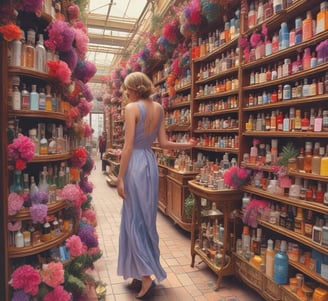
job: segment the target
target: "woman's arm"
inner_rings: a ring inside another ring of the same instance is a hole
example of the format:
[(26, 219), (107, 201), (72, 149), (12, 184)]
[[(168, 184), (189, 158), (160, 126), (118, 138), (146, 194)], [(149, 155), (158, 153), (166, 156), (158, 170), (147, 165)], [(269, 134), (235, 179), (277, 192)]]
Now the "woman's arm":
[(117, 176), (118, 186), (117, 184), (118, 194), (123, 198), (125, 198), (124, 185), (123, 179), (127, 169), (130, 159), (133, 148), (136, 122), (137, 118), (137, 106), (133, 103), (129, 103), (125, 108), (125, 131), (124, 144), (121, 155), (120, 166), (118, 177)]

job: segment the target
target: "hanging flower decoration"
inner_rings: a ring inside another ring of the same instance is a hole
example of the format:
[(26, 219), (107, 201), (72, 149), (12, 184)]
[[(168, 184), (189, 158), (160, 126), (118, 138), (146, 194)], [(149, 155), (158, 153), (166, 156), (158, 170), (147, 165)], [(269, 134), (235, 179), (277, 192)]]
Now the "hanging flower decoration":
[(11, 23), (4, 25), (0, 26), (0, 34), (2, 34), (4, 39), (9, 42), (13, 40), (20, 40), (22, 36), (22, 30), (16, 25), (12, 23)]
[(218, 20), (220, 10), (220, 6), (219, 5), (216, 1), (212, 0), (201, 0), (201, 10), (202, 14), (204, 17), (208, 22), (209, 23), (213, 23)]
[(15, 168), (19, 170), (22, 170), (26, 168), (26, 163), (34, 159), (34, 154), (35, 146), (31, 138), (27, 137), (22, 134), (18, 134), (17, 138), (14, 139), (12, 143), (8, 145), (8, 149), (9, 157), (13, 160), (15, 160)]
[(87, 83), (95, 74), (97, 69), (96, 68), (95, 64), (89, 61), (84, 60), (80, 60), (77, 64), (75, 69), (73, 75), (74, 78), (80, 80), (84, 83)]
[(73, 48), (65, 52), (60, 52), (59, 55), (59, 59), (67, 63), (68, 66), (70, 70), (74, 70), (77, 64), (78, 60), (78, 56), (75, 48)]
[(88, 156), (88, 152), (87, 152), (86, 148), (82, 147), (78, 147), (73, 153), (71, 159), (71, 166), (77, 168), (81, 168), (86, 164)]
[(14, 192), (11, 192), (8, 197), (8, 213), (11, 217), (12, 216), (16, 214), (22, 209), (24, 202), (24, 198), (20, 195)]
[(60, 262), (51, 262), (43, 266), (41, 272), (40, 271), (42, 281), (49, 286), (53, 288), (55, 288), (61, 284), (64, 283), (64, 271), (63, 264)]
[(88, 177), (82, 177), (79, 183), (79, 185), (81, 189), (84, 193), (92, 193), (94, 187), (93, 183), (92, 183), (88, 181)]
[(61, 83), (65, 84), (69, 84), (71, 81), (71, 77), (72, 73), (71, 70), (66, 62), (59, 60), (54, 60), (56, 61), (50, 60), (48, 60), (46, 64), (49, 69), (49, 73), (51, 77), (52, 76), (58, 79)]
[(87, 31), (83, 28), (73, 27), (75, 32), (75, 45), (78, 55), (79, 58), (83, 59), (87, 53), (89, 40), (87, 33)]
[(72, 235), (72, 236), (67, 239), (66, 238), (65, 244), (70, 253), (71, 256), (76, 257), (86, 253), (86, 245), (83, 244), (80, 237), (77, 235)]
[(41, 277), (38, 271), (34, 269), (31, 265), (24, 265), (22, 266), (17, 268), (12, 274), (10, 283), (13, 288), (18, 290), (23, 289), (26, 294), (29, 294), (33, 296), (37, 295), (39, 289), (39, 285), (41, 282)]
[(94, 163), (95, 163), (93, 158), (92, 158), (90, 154), (89, 153), (86, 161), (86, 162), (84, 166), (82, 166), (82, 168), (84, 175), (89, 175), (94, 168)]
[(90, 209), (85, 209), (82, 213), (82, 220), (94, 227), (98, 226), (97, 225), (97, 220), (96, 215), (94, 210)]
[(13, 5), (8, 3), (9, 4), (2, 4), (0, 7), (0, 24), (7, 25), (5, 24), (13, 23), (16, 19), (17, 15), (17, 11), (15, 9)]
[(9, 222), (8, 225), (8, 230), (12, 232), (15, 232), (21, 229), (22, 227), (22, 223), (21, 221), (18, 221), (14, 222)]
[(180, 16), (180, 31), (183, 35), (185, 38), (189, 38), (191, 35), (196, 33), (199, 31), (201, 22), (202, 20), (202, 13), (201, 9), (200, 0), (193, 0), (187, 4), (182, 13)]
[(48, 206), (45, 204), (34, 204), (30, 207), (29, 211), (30, 211), (31, 218), (34, 224), (40, 223), (44, 223), (45, 219), (46, 219), (48, 210)]
[(70, 24), (64, 21), (60, 20), (56, 20), (50, 24), (47, 28), (46, 31), (48, 32), (49, 38), (49, 39), (44, 42), (45, 45), (48, 49), (60, 52), (64, 52), (69, 51), (72, 47), (75, 36), (75, 31), (71, 28)]
[(223, 175), (224, 183), (228, 186), (232, 188), (237, 189), (241, 186), (249, 179), (251, 172), (251, 170), (245, 168), (241, 168), (236, 166), (233, 166), (224, 172)]

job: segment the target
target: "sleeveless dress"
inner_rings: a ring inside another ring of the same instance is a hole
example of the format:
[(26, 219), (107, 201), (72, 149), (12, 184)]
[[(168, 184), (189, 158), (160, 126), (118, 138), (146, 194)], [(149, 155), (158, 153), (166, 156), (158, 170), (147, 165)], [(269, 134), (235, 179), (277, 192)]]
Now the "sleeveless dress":
[(140, 119), (136, 125), (135, 134), (134, 145), (129, 164), (124, 177), (124, 185), (126, 197), (123, 201), (119, 240), (118, 272), (124, 279), (133, 278), (141, 280), (141, 277), (147, 275), (154, 275), (159, 282), (166, 278), (166, 273), (163, 269), (160, 263), (159, 237), (157, 232), (156, 223), (158, 197), (159, 179), (157, 161), (153, 152), (151, 146), (158, 133), (163, 115), (162, 115), (158, 124), (154, 130), (150, 135), (145, 135), (144, 130), (144, 123), (146, 116), (146, 110), (142, 102), (137, 102), (141, 115)]

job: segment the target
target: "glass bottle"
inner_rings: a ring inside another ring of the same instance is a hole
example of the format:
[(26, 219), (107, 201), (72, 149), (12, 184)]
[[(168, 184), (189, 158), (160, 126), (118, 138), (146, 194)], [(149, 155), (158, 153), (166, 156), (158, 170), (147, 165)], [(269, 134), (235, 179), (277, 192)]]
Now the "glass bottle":
[(46, 96), (44, 88), (40, 88), (39, 97), (39, 110), (45, 110), (46, 106)]
[(328, 2), (324, 1), (320, 3), (320, 10), (317, 14), (316, 23), (316, 34), (317, 34), (326, 30), (327, 29), (328, 19), (327, 3)]
[[(21, 66), (22, 50), (22, 42), (19, 38), (18, 40), (15, 39), (9, 43), (9, 47), (10, 49), (11, 55), (9, 63), (10, 66), (20, 67)], [(24, 36), (24, 32), (22, 32), (22, 36)]]
[(328, 144), (326, 147), (326, 151), (325, 155), (321, 158), (320, 173), (321, 176), (328, 176)]
[(304, 149), (305, 148), (301, 147), (299, 154), (297, 157), (296, 164), (297, 162), (297, 167), (298, 171), (304, 171)]
[(298, 233), (302, 235), (304, 235), (305, 232), (304, 227), (304, 222), (303, 209), (300, 207), (297, 208), (297, 213), (294, 219), (294, 232)]
[(318, 113), (314, 120), (314, 131), (317, 132), (321, 132), (322, 130), (322, 125), (323, 121), (322, 110), (320, 107), (318, 110)]
[(48, 141), (45, 136), (46, 135), (42, 134), (42, 138), (40, 140), (40, 155), (48, 155)]
[(40, 147), (39, 141), (37, 137), (37, 130), (34, 128), (29, 130), (29, 136), (32, 140), (35, 146), (34, 153), (35, 155), (39, 155), (39, 151)]
[(37, 91), (36, 85), (33, 85), (31, 86), (32, 90), (30, 94), (30, 110), (38, 110), (39, 108), (39, 93)]
[(10, 192), (14, 192), (18, 194), (22, 194), (23, 193), (22, 178), (22, 171), (20, 170), (14, 170), (14, 174), (13, 183), (10, 188)]
[(313, 151), (312, 162), (312, 174), (314, 174), (319, 175), (320, 173), (321, 156), (319, 154), (320, 147), (320, 143), (319, 142), (315, 142)]
[(294, 126), (295, 131), (301, 131), (301, 111), (300, 109), (296, 109), (295, 114), (295, 128)]
[(308, 131), (310, 123), (310, 121), (308, 117), (308, 112), (304, 112), (304, 116), (301, 121), (301, 130), (304, 131)]
[(316, 194), (315, 192), (315, 197), (314, 201), (317, 203), (321, 203), (321, 205), (324, 201), (324, 192), (322, 188), (322, 183), (320, 182), (318, 182), (317, 187)]
[(309, 141), (305, 143), (305, 147), (304, 164), (304, 171), (307, 173), (311, 173), (312, 169), (312, 142), (309, 142)]
[(35, 48), (35, 67), (37, 71), (41, 72), (45, 72), (46, 70), (46, 50), (44, 46), (43, 35), (44, 34), (39, 34), (39, 38), (37, 44)]
[(302, 22), (302, 42), (309, 40), (313, 37), (313, 27), (312, 12), (307, 10), (306, 17)]
[(307, 237), (312, 238), (312, 230), (314, 222), (314, 219), (312, 210), (307, 210), (307, 213), (304, 222), (304, 235)]
[(45, 106), (45, 110), (47, 111), (51, 111), (53, 110), (52, 106), (52, 102), (51, 87), (52, 86), (48, 85), (46, 87), (46, 93)]
[(13, 110), (21, 110), (21, 93), (20, 91), (17, 83), (14, 83), (12, 91), (12, 105), (11, 105)]
[(287, 284), (288, 282), (288, 257), (286, 253), (287, 249), (287, 242), (284, 240), (282, 240), (280, 246), (280, 251), (275, 254), (274, 259), (274, 282), (278, 284)]
[(29, 110), (30, 108), (30, 94), (26, 87), (26, 85), (24, 82), (21, 92), (21, 106), (22, 110)]
[(328, 110), (323, 110), (322, 123), (322, 131), (327, 132), (328, 132)]
[(27, 31), (27, 41), (25, 49), (25, 67), (30, 68), (35, 68), (35, 31), (31, 29)]

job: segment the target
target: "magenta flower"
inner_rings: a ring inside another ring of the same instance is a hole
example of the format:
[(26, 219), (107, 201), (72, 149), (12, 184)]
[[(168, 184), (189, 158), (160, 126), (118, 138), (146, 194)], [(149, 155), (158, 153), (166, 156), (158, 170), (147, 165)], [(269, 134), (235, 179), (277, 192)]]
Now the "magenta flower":
[(64, 283), (64, 271), (63, 264), (60, 262), (55, 262), (53, 261), (49, 263), (45, 265), (44, 265), (41, 271), (41, 275), (42, 281), (52, 288), (55, 288), (61, 284)]
[(13, 288), (16, 289), (23, 289), (25, 293), (29, 294), (33, 296), (37, 295), (39, 289), (39, 285), (41, 282), (41, 277), (38, 271), (35, 269), (30, 265), (23, 265), (15, 270), (12, 274), (10, 283)]
[(8, 197), (8, 213), (10, 216), (14, 215), (23, 207), (24, 199), (23, 197), (14, 192), (11, 192)]
[(65, 301), (69, 301), (71, 300), (71, 296), (62, 286), (58, 286), (44, 296), (43, 301), (52, 301), (56, 300)]

